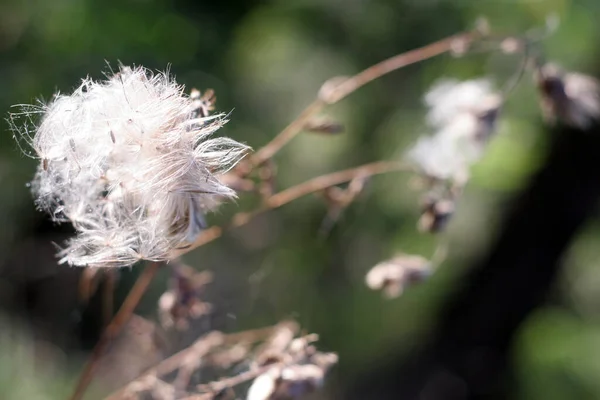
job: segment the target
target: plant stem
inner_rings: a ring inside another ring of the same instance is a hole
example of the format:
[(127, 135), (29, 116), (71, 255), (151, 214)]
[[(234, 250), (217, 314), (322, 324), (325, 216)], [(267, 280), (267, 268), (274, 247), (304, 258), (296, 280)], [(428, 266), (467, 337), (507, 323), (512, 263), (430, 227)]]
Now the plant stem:
[(110, 343), (121, 331), (124, 326), (129, 320), (135, 309), (159, 268), (161, 264), (156, 262), (152, 262), (145, 268), (137, 279), (133, 287), (128, 294), (119, 310), (103, 332), (98, 342), (95, 346), (90, 357), (87, 362), (82, 373), (79, 378), (76, 388), (69, 400), (80, 400), (84, 395), (86, 390), (93, 378), (94, 373), (99, 361), (104, 354), (106, 349)]
[(427, 45), (395, 56), (373, 65), (353, 76), (346, 79), (335, 87), (326, 97), (316, 99), (294, 120), (267, 144), (250, 157), (250, 161), (253, 166), (260, 165), (272, 157), (298, 134), (303, 130), (309, 120), (327, 105), (334, 104), (346, 97), (366, 84), (400, 68), (443, 54), (452, 50), (456, 43), (470, 44), (477, 35), (472, 32), (464, 32), (440, 40)]
[[(297, 199), (304, 196), (321, 191), (330, 187), (351, 181), (358, 177), (367, 177), (395, 171), (414, 171), (413, 167), (404, 163), (389, 161), (378, 161), (360, 166), (316, 177), (304, 182), (281, 191), (267, 198), (264, 207), (250, 213), (239, 213), (234, 216), (228, 228), (234, 228), (244, 225), (250, 221), (256, 216), (270, 210), (276, 209)], [(172, 257), (179, 257), (222, 236), (225, 228), (218, 226), (214, 226), (205, 230), (197, 239), (194, 243), (183, 249), (174, 250)]]

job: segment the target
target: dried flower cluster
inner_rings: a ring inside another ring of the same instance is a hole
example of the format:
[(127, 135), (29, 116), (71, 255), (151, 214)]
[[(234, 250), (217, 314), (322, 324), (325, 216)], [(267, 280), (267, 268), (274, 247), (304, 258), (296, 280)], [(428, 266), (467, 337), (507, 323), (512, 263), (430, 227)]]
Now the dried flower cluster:
[[(218, 176), (236, 164), (247, 151), (247, 147), (229, 138), (208, 138), (226, 122), (223, 115), (207, 116), (210, 108), (197, 92), (191, 97), (184, 94), (183, 89), (166, 73), (153, 74), (143, 68), (121, 67), (119, 72), (101, 82), (85, 79), (71, 95), (58, 94), (51, 103), (40, 107), (23, 106), (21, 113), (11, 114), (14, 129), (33, 147), (40, 164), (32, 186), (38, 207), (50, 213), (56, 222), (70, 221), (78, 233), (60, 253), (61, 261), (80, 266), (128, 266), (142, 259), (167, 260), (172, 249), (193, 241), (205, 225), (204, 215), (224, 200), (235, 198), (235, 192), (220, 182)], [(16, 123), (18, 117), (25, 117), (29, 122), (23, 127)], [(34, 114), (43, 114), (39, 125), (33, 121)]]
[(330, 367), (337, 363), (338, 356), (333, 353), (321, 353), (310, 343), (317, 340), (317, 335), (309, 335), (304, 337), (297, 338), (292, 340), (276, 352), (270, 351), (267, 365), (272, 365), (261, 374), (255, 378), (247, 393), (246, 400), (289, 400), (302, 398), (306, 395), (315, 391), (323, 386), (325, 376)]
[[(468, 181), (470, 167), (483, 157), (488, 143), (495, 131), (497, 122), (505, 97), (493, 91), (491, 83), (486, 78), (461, 82), (450, 80), (443, 80), (435, 85), (425, 96), (425, 102), (429, 107), (427, 122), (436, 132), (433, 136), (422, 138), (408, 151), (408, 157), (422, 172), (421, 180), (426, 184), (427, 191), (424, 196), (418, 226), (420, 231), (434, 233), (444, 230), (456, 207), (456, 202)], [(535, 64), (533, 71), (540, 94), (542, 110), (549, 123), (558, 121), (586, 130), (592, 123), (600, 120), (600, 84), (596, 79), (582, 74), (564, 71), (552, 63), (544, 64)], [(370, 288), (383, 291), (390, 297), (395, 297), (402, 293), (408, 284), (425, 279), (431, 272), (432, 264), (418, 256), (401, 256), (378, 264), (369, 271), (366, 277), (367, 284)], [(519, 41), (503, 51), (511, 52), (523, 49), (524, 44)]]
[[(429, 109), (426, 122), (436, 131), (433, 136), (421, 138), (409, 151), (407, 156), (418, 168), (421, 172), (420, 178), (425, 184), (427, 191), (423, 197), (418, 227), (421, 232), (437, 233), (444, 230), (456, 207), (456, 202), (463, 188), (469, 180), (471, 166), (482, 158), (489, 142), (496, 129), (496, 124), (504, 99), (492, 90), (491, 81), (483, 79), (460, 82), (455, 80), (441, 80), (425, 96), (424, 100)], [(434, 265), (423, 257), (410, 255), (400, 255), (376, 265), (366, 275), (366, 285), (375, 290), (381, 290), (389, 297), (397, 297), (410, 285), (425, 279), (432, 273)]]
[[(318, 335), (312, 334), (298, 337), (299, 325), (292, 321), (284, 321), (272, 327), (229, 334), (210, 332), (203, 335), (190, 346), (166, 359), (111, 395), (109, 399), (141, 399), (150, 397), (157, 400), (172, 400), (183, 398), (203, 400), (230, 399), (239, 399), (242, 391), (247, 390), (246, 399), (251, 400), (288, 400), (300, 398), (322, 386), (326, 373), (337, 361), (337, 355), (333, 353), (324, 353), (317, 350), (314, 343), (318, 340)], [(218, 379), (204, 384), (197, 381), (209, 378), (217, 375)]]

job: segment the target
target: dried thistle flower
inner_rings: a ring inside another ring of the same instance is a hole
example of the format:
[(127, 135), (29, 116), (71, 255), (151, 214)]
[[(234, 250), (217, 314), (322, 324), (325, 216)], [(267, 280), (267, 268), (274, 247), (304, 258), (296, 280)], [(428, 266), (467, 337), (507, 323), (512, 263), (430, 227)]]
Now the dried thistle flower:
[(546, 119), (552, 122), (559, 119), (570, 125), (585, 129), (594, 121), (600, 120), (600, 83), (595, 78), (577, 73), (564, 71), (554, 64), (546, 64), (536, 69), (536, 78), (541, 95), (541, 106)]
[(431, 265), (429, 261), (420, 256), (401, 254), (389, 260), (384, 261), (374, 266), (367, 274), (365, 278), (367, 286), (374, 290), (383, 290), (386, 296), (391, 298), (398, 297), (409, 286), (415, 283), (422, 281), (431, 275)]
[(427, 118), (429, 125), (437, 131), (433, 136), (420, 139), (414, 147), (408, 152), (408, 157), (420, 167), (427, 176), (442, 180), (451, 180), (460, 186), (465, 184), (468, 179), (470, 166), (482, 157), (487, 143), (494, 132), (497, 118), (503, 101), (500, 96), (492, 91), (491, 83), (484, 79), (461, 82), (450, 80), (445, 80), (435, 85), (425, 96), (425, 102), (430, 108)]
[[(208, 138), (227, 121), (222, 114), (210, 116), (205, 115), (210, 109), (210, 98), (202, 98), (195, 91), (193, 98), (184, 94), (183, 89), (166, 73), (153, 73), (142, 67), (121, 67), (119, 72), (98, 83), (88, 78), (70, 95), (58, 94), (49, 104), (37, 106), (21, 106), (21, 112), (9, 115), (13, 131), (31, 146), (41, 163), (31, 186), (39, 208), (49, 212), (55, 222), (70, 221), (78, 233), (59, 254), (61, 263), (82, 266), (128, 266), (142, 259), (160, 261), (169, 260), (169, 251), (193, 241), (205, 225), (204, 213), (215, 209), (221, 202), (235, 197), (235, 192), (220, 182), (218, 176), (227, 171), (241, 159), (249, 148), (229, 138)], [(43, 116), (38, 124), (33, 117), (38, 114)], [(26, 120), (24, 125), (17, 124), (20, 117)]]

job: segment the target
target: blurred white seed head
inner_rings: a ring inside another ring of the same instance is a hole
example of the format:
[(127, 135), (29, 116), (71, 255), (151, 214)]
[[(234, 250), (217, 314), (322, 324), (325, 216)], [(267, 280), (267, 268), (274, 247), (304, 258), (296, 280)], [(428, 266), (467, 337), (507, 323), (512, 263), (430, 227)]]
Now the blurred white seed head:
[(493, 92), (491, 83), (485, 79), (461, 82), (450, 80), (444, 80), (436, 84), (425, 96), (425, 102), (429, 109), (427, 117), (428, 124), (436, 131), (433, 136), (421, 138), (409, 152), (408, 157), (420, 167), (426, 175), (443, 180), (452, 180), (461, 185), (465, 184), (469, 176), (469, 167), (482, 157), (487, 143), (495, 130), (496, 120), (502, 104), (502, 98), (497, 94)]
[(31, 146), (40, 164), (31, 186), (39, 208), (48, 212), (56, 222), (71, 221), (78, 234), (60, 254), (61, 262), (82, 266), (128, 266), (142, 259), (167, 260), (172, 249), (193, 241), (205, 224), (203, 214), (216, 208), (221, 202), (235, 197), (235, 192), (220, 182), (218, 176), (233, 167), (246, 153), (247, 147), (231, 139), (222, 137), (210, 138), (226, 121), (223, 115), (208, 116), (198, 110), (196, 100), (186, 95), (183, 86), (178, 85), (167, 73), (153, 73), (142, 67), (121, 67), (119, 72), (99, 82), (87, 78), (71, 95), (57, 94), (49, 104), (37, 106), (19, 106), (21, 111), (10, 115), (9, 121), (18, 140), (24, 141)]
[(552, 64), (545, 64), (536, 70), (536, 77), (542, 97), (542, 109), (547, 120), (554, 122), (557, 118), (570, 125), (585, 129), (595, 120), (600, 120), (600, 83), (595, 78), (578, 73), (566, 72), (556, 65)]

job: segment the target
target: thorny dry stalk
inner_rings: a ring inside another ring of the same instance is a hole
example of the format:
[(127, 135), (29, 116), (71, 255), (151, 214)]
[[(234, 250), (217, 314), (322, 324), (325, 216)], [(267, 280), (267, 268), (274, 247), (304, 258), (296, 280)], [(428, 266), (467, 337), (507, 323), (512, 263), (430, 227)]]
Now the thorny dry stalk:
[[(305, 128), (312, 117), (327, 106), (338, 102), (366, 84), (391, 72), (401, 68), (454, 50), (457, 44), (468, 47), (481, 34), (474, 31), (457, 34), (417, 49), (406, 52), (378, 63), (349, 78), (336, 78), (325, 84), (318, 96), (306, 109), (270, 142), (249, 158), (250, 170), (268, 161), (282, 148)], [(262, 209), (250, 214), (237, 213), (230, 227), (236, 227), (245, 224), (255, 215), (281, 206), (303, 196), (323, 190), (329, 187), (350, 181), (360, 176), (369, 176), (397, 170), (409, 170), (408, 165), (382, 161), (318, 177), (270, 196)], [(125, 324), (129, 319), (160, 265), (153, 263), (146, 267), (127, 296), (123, 304), (102, 335), (81, 375), (71, 400), (80, 400), (92, 379), (95, 367), (100, 357), (112, 339), (118, 335)], [(214, 226), (205, 230), (190, 247), (173, 252), (172, 256), (175, 258), (216, 239), (222, 235), (223, 227)]]

